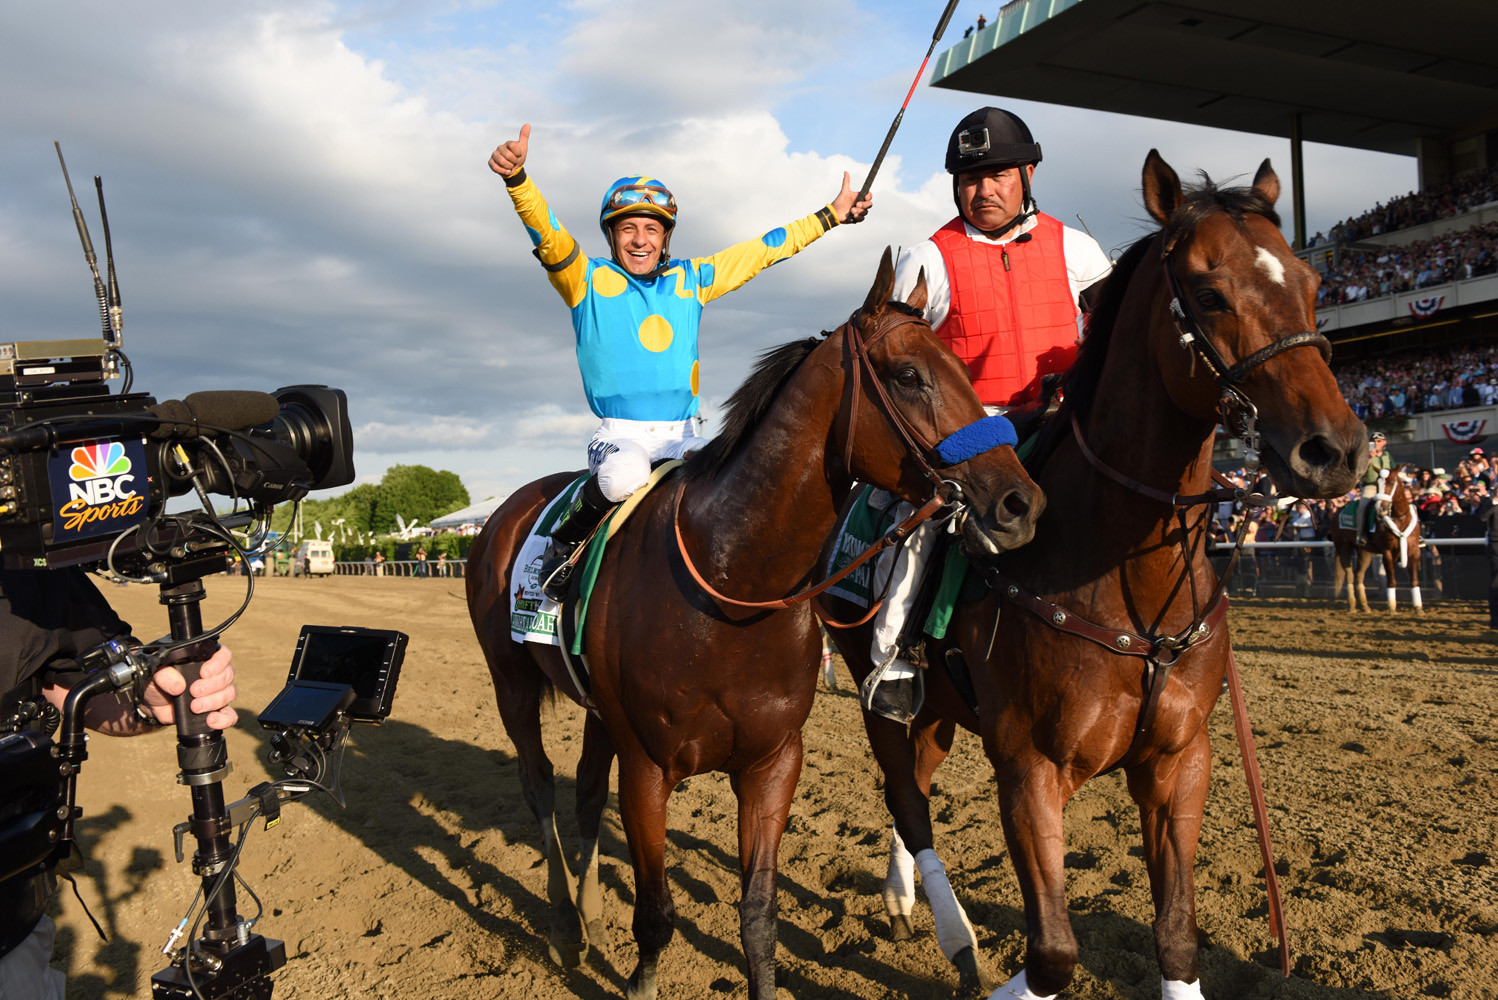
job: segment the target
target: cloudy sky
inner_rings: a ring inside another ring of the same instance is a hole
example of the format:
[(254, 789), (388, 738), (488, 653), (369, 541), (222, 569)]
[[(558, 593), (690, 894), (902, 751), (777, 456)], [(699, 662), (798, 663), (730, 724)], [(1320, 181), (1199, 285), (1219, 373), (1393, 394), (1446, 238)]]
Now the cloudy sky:
[[(943, 0), (651, 0), (377, 0), (361, 4), (287, 0), (79, 2), (0, 5), (0, 340), (93, 336), (98, 316), (51, 142), (59, 139), (102, 253), (90, 176), (103, 174), (125, 311), (125, 341), (140, 387), (164, 399), (196, 390), (326, 382), (349, 393), (361, 480), (376, 481), (392, 463), (421, 463), (458, 472), (475, 498), (504, 493), (551, 470), (580, 467), (595, 422), (581, 394), (567, 313), (539, 270), (500, 181), (485, 168), (490, 149), (532, 122), (530, 171), (560, 217), (594, 256), (608, 253), (595, 223), (600, 192), (620, 174), (653, 173), (672, 186), (682, 210), (672, 250), (699, 257), (813, 211), (834, 196), (845, 169), (861, 180), (919, 64)], [(884, 246), (912, 245), (954, 214), (941, 156), (953, 122), (990, 99), (929, 88), (923, 80), (878, 179), (872, 220), (834, 233), (707, 310), (702, 331), (704, 413), (724, 400), (762, 349), (836, 325), (863, 299)], [(1270, 156), (1289, 185), (1287, 141), (1024, 102), (1005, 103), (1030, 123), (1046, 154), (1035, 185), (1041, 207), (1072, 225), (1079, 212), (1107, 250), (1142, 235), (1138, 169), (1153, 146), (1184, 175), (1200, 167), (1219, 179), (1248, 174)], [(1312, 232), (1416, 185), (1414, 159), (1308, 145), (1305, 180)], [(997, 0), (965, 0), (948, 31), (947, 44)]]

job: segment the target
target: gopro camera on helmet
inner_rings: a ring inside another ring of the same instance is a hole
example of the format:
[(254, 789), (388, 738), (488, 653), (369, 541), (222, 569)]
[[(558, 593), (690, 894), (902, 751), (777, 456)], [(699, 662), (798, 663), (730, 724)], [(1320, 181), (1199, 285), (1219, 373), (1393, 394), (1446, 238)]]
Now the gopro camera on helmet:
[(983, 126), (978, 126), (959, 130), (957, 134), (957, 143), (959, 155), (964, 158), (976, 157), (988, 152), (990, 148), (989, 134), (987, 128)]

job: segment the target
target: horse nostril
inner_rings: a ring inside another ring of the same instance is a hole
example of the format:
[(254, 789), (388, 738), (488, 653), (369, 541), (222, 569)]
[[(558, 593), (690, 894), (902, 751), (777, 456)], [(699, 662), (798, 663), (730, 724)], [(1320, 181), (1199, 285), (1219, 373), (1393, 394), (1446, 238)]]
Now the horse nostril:
[(1020, 490), (1013, 490), (1002, 500), (1002, 506), (1017, 518), (1022, 519), (1028, 515), (1031, 505), (1028, 500)]
[(1297, 456), (1304, 466), (1313, 469), (1325, 469), (1337, 464), (1343, 456), (1342, 451), (1333, 447), (1325, 437), (1318, 435), (1302, 442), (1297, 449)]

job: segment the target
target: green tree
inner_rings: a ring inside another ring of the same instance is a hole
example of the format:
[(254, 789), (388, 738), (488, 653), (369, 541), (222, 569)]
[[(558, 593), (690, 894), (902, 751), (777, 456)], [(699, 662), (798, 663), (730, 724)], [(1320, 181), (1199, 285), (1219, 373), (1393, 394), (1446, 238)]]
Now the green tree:
[(378, 535), (398, 531), (397, 515), (403, 517), (407, 524), (417, 521), (428, 526), (433, 519), (462, 508), (470, 503), (469, 495), (457, 474), (449, 471), (437, 471), (422, 465), (397, 465), (390, 468), (375, 491), (369, 515), (369, 527)]

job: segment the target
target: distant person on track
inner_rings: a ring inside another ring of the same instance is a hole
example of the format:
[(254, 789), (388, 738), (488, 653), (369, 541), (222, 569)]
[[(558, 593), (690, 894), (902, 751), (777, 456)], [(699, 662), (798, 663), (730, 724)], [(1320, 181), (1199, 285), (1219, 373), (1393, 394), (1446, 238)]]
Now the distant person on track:
[(1487, 537), (1486, 553), (1489, 565), (1490, 579), (1488, 593), (1489, 627), (1498, 631), (1498, 504), (1492, 494), (1485, 496), (1475, 511), (1476, 516), (1482, 524)]
[(680, 458), (707, 443), (698, 436), (699, 379), (698, 330), (703, 306), (741, 286), (770, 265), (791, 257), (837, 225), (862, 221), (873, 199), (858, 200), (847, 173), (834, 200), (808, 216), (704, 258), (672, 258), (669, 243), (678, 212), (674, 196), (659, 179), (631, 175), (615, 181), (605, 192), (598, 221), (609, 246), (610, 257), (586, 257), (575, 238), (559, 223), (525, 169), (531, 126), (526, 124), (517, 139), (503, 143), (491, 155), (488, 166), (502, 178), (548, 278), (571, 311), (578, 360), (589, 406), (602, 421), (588, 448), (590, 477), (553, 531), (538, 574), (548, 595), (558, 600), (564, 594), (572, 555), (612, 507), (646, 484), (654, 460)]
[(1385, 453), (1386, 437), (1381, 431), (1374, 431), (1370, 437), (1370, 459), (1361, 482), (1361, 494), (1357, 503), (1356, 524), (1357, 528), (1356, 545), (1360, 549), (1366, 547), (1367, 522), (1368, 518), (1367, 505), (1371, 502), (1375, 502), (1382, 482), (1381, 473), (1392, 475), (1393, 466), (1391, 457)]

